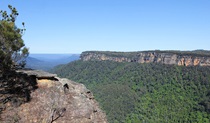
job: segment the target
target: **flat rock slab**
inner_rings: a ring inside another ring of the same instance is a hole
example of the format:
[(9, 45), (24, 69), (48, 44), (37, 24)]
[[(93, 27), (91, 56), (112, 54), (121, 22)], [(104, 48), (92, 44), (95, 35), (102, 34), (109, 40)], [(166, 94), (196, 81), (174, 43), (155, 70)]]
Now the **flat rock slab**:
[[(18, 70), (18, 72), (24, 76), (25, 80), (23, 85), (28, 85), (32, 79), (36, 79), (38, 86), (37, 88), (28, 92), (30, 99), (28, 102), (24, 102), (18, 105), (13, 106), (13, 102), (9, 102), (4, 105), (9, 105), (5, 109), (0, 116), (0, 123), (12, 123), (16, 122), (23, 123), (108, 123), (106, 118), (106, 114), (101, 110), (99, 105), (94, 98), (93, 94), (82, 84), (74, 82), (65, 78), (60, 78), (53, 74), (38, 70)], [(23, 95), (28, 94), (24, 90)], [(55, 81), (50, 78), (54, 77)], [(16, 94), (12, 95), (16, 97)], [(27, 75), (25, 78), (25, 73)], [(68, 85), (66, 86), (63, 85)]]
[(38, 78), (54, 78), (58, 76), (56, 74), (52, 74), (41, 70), (25, 69), (22, 69), (15, 71), (19, 73), (24, 73), (30, 76), (30, 75), (34, 75)]

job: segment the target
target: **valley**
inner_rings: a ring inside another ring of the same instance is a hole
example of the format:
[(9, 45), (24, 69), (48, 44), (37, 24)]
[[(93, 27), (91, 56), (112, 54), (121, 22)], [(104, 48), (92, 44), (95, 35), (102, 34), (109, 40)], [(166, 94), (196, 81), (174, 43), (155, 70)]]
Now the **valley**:
[(80, 55), (78, 54), (30, 54), (28, 58), (26, 60), (26, 68), (36, 69), (45, 70), (43, 71), (48, 71), (57, 65), (62, 64), (66, 64), (72, 61), (77, 60), (78, 60)]
[[(195, 66), (190, 65), (188, 66), (171, 64), (153, 63), (143, 63), (122, 61), (118, 62), (114, 60), (107, 59), (103, 57), (104, 59), (89, 58), (88, 60), (84, 60), (82, 56), (88, 53), (81, 54), (81, 60), (75, 61), (64, 65), (60, 65), (54, 68), (52, 72), (57, 74), (58, 76), (65, 77), (83, 84), (94, 93), (94, 95), (102, 108), (106, 113), (109, 123), (128, 123), (151, 122), (163, 123), (186, 122), (197, 122), (208, 123), (210, 118), (210, 107), (209, 109), (210, 101), (210, 67), (197, 65)], [(116, 53), (114, 55), (115, 58), (124, 57), (129, 53)], [(102, 52), (94, 52), (94, 56), (100, 56)], [(195, 56), (199, 54), (193, 52), (189, 52), (191, 56)], [(107, 56), (113, 56), (113, 53), (105, 52)]]

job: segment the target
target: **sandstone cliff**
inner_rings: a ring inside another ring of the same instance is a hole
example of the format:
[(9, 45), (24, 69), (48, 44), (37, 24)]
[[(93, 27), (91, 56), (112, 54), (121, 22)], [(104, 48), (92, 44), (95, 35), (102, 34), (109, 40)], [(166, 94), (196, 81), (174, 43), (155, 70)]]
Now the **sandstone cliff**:
[(152, 51), (132, 52), (108, 52), (90, 51), (86, 51), (88, 52), (83, 52), (81, 55), (81, 60), (85, 61), (92, 60), (107, 60), (119, 62), (129, 62), (148, 63), (156, 63), (169, 64), (173, 64), (181, 66), (210, 66), (210, 53), (208, 52), (202, 53), (194, 51), (190, 52), (176, 51)]
[(106, 117), (99, 107), (98, 103), (96, 102), (92, 93), (83, 85), (64, 78), (59, 78), (55, 76), (57, 75), (47, 73), (42, 71), (28, 70), (19, 70), (7, 76), (8, 78), (8, 82), (2, 82), (0, 89), (0, 122), (5, 123), (11, 123), (15, 122), (24, 123), (107, 123)]

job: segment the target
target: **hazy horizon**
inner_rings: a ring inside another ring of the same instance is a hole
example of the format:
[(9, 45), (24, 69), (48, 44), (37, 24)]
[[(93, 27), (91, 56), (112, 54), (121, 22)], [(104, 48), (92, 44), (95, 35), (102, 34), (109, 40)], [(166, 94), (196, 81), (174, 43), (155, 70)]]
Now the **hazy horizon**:
[[(157, 50), (164, 51), (196, 51), (197, 50), (210, 51), (210, 50), (201, 49), (187, 50), (172, 50), (174, 49), (166, 50), (154, 49), (152, 50), (146, 50), (132, 51), (118, 51), (104, 50), (86, 50), (89, 51), (101, 51), (116, 52), (134, 52), (149, 51), (153, 51)], [(82, 52), (86, 52), (87, 51), (83, 51), (80, 53), (31, 53), (28, 55), (78, 55), (82, 53)]]

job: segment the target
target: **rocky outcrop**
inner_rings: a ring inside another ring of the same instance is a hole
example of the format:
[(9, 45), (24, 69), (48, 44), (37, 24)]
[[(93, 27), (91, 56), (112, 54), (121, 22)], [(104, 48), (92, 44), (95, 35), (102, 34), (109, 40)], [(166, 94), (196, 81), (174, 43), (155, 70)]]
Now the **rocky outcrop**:
[[(1, 114), (0, 122), (5, 123), (11, 122), (30, 123), (107, 123), (106, 117), (100, 108), (93, 95), (83, 84), (80, 84), (67, 79), (58, 77), (54, 74), (50, 74), (46, 72), (33, 70), (19, 70), (15, 73), (17, 73), (19, 78), (23, 75), (25, 79), (24, 80), (26, 84), (31, 86), (23, 86), (19, 83), (20, 84), (13, 87), (19, 86), (24, 90), (28, 89), (28, 95), (23, 91), (20, 97), (16, 95), (15, 101), (13, 98), (15, 94), (8, 93), (1, 93), (1, 97), (5, 96), (10, 97), (7, 102), (4, 97), (4, 102), (1, 106), (0, 109), (2, 109)], [(28, 98), (28, 101), (23, 99)], [(9, 92), (5, 90), (4, 90), (4, 92)]]
[(83, 52), (81, 55), (81, 60), (85, 61), (92, 60), (100, 60), (98, 61), (108, 60), (118, 62), (129, 62), (148, 63), (153, 63), (172, 64), (182, 66), (210, 66), (210, 54), (206, 54), (204, 55), (192, 52), (184, 52), (178, 51), (180, 52), (170, 51), (151, 51), (133, 52), (102, 52), (86, 51), (88, 52)]

